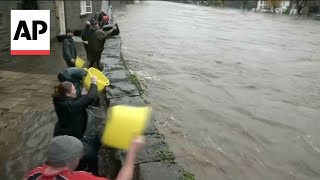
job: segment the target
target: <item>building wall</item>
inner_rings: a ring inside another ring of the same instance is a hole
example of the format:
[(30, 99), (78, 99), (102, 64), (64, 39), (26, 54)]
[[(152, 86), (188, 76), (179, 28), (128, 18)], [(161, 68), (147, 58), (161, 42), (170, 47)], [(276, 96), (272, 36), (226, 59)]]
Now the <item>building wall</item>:
[(266, 6), (266, 1), (264, 0), (259, 0), (257, 3), (257, 9), (260, 10), (261, 8)]
[(40, 10), (50, 10), (50, 36), (51, 40), (52, 40), (56, 39), (57, 34), (58, 36), (59, 27), (57, 23), (56, 8), (55, 1), (38, 1), (38, 5)]
[(1, 39), (0, 48), (0, 63), (2, 63), (10, 60), (10, 10), (19, 9), (21, 5), (21, 1), (0, 1), (0, 41)]
[(80, 15), (81, 10), (80, 9), (80, 1), (69, 1), (65, 0), (65, 12), (66, 26), (67, 30), (69, 28), (76, 30), (82, 30), (86, 24), (84, 23), (92, 18), (93, 18), (95, 12), (100, 12), (101, 8), (101, 1), (97, 0), (92, 0), (92, 14)]

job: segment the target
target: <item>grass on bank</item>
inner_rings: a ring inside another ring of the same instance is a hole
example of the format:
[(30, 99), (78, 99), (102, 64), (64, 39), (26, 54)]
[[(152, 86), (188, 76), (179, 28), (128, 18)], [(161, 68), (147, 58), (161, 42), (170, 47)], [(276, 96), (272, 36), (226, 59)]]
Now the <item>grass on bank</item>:
[(134, 84), (137, 88), (141, 96), (144, 92), (143, 88), (142, 88), (138, 77), (137, 76), (137, 75), (130, 73), (128, 65), (128, 61), (125, 60), (121, 54), (121, 60), (123, 63), (125, 68), (129, 73), (129, 78), (130, 82)]

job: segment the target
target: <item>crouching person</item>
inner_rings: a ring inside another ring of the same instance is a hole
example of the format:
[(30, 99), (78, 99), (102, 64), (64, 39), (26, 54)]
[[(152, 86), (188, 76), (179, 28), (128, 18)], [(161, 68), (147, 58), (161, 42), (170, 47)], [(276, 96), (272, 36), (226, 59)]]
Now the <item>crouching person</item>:
[[(47, 155), (47, 159), (46, 163), (42, 166), (34, 169), (27, 173), (24, 178), (26, 180), (106, 180), (106, 178), (98, 177), (91, 174), (87, 172), (81, 171), (73, 171), (78, 165), (83, 153), (83, 145), (81, 141), (74, 137), (70, 136), (57, 136), (51, 140), (48, 146)], [(135, 161), (137, 154), (144, 144), (144, 140), (143, 137), (138, 137), (133, 140), (126, 157), (126, 161), (124, 165), (121, 169), (116, 179), (117, 180), (132, 180), (133, 176), (134, 167)]]

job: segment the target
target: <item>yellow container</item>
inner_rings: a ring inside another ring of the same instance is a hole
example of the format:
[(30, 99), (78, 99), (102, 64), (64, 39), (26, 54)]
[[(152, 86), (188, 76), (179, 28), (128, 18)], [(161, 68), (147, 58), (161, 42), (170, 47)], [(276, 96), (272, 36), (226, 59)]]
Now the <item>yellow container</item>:
[(75, 63), (76, 67), (81, 68), (84, 66), (85, 62), (85, 60), (84, 60), (79, 57), (77, 57), (75, 61)]
[(108, 112), (108, 116), (106, 120), (106, 125), (103, 133), (102, 140), (103, 144), (116, 148), (121, 149), (127, 150), (129, 147), (133, 138), (138, 135), (142, 135), (144, 131), (148, 124), (150, 118), (151, 112), (151, 107), (138, 107), (122, 105), (118, 105), (110, 108)]
[[(97, 84), (98, 92), (100, 93), (104, 88), (110, 84), (109, 79), (99, 70), (95, 68), (92, 67), (87, 70), (87, 74), (84, 78), (83, 85), (87, 91), (88, 91), (92, 82), (91, 79), (92, 76), (96, 76), (97, 78)], [(84, 69), (86, 70), (85, 67)]]

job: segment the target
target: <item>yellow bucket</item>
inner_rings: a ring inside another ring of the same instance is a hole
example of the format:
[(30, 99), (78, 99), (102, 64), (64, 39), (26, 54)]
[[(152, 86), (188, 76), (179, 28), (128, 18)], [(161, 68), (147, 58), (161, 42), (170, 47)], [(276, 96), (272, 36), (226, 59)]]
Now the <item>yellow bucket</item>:
[(110, 108), (108, 112), (108, 116), (106, 120), (106, 125), (103, 133), (102, 140), (103, 144), (116, 148), (121, 149), (127, 150), (129, 147), (133, 138), (138, 135), (142, 135), (144, 131), (148, 124), (150, 118), (151, 112), (151, 107), (137, 107), (122, 105), (118, 105)]
[(77, 68), (82, 68), (84, 66), (85, 62), (85, 60), (84, 60), (79, 57), (77, 57), (75, 61), (75, 64)]
[[(87, 91), (88, 91), (92, 82), (91, 79), (92, 76), (96, 76), (97, 78), (97, 84), (98, 92), (101, 92), (104, 88), (110, 84), (109, 79), (99, 70), (95, 68), (92, 67), (87, 70), (87, 74), (84, 78), (83, 86), (84, 86)], [(87, 69), (85, 68), (84, 68), (85, 70)]]

